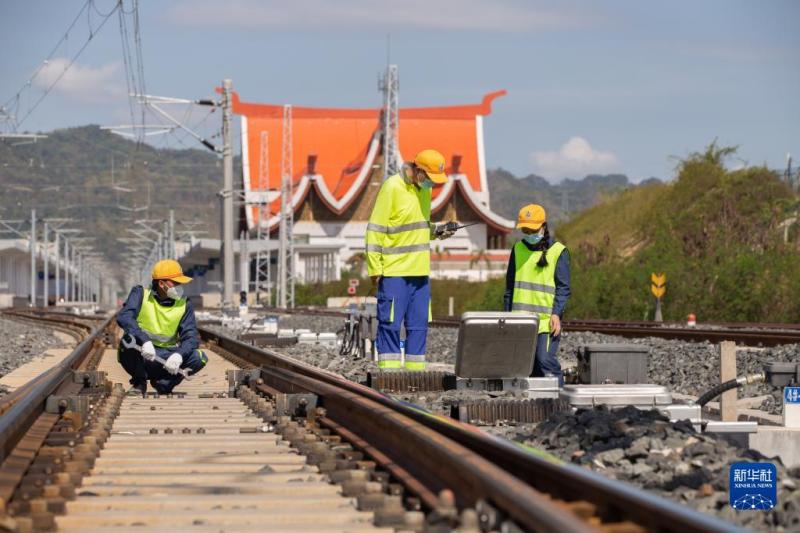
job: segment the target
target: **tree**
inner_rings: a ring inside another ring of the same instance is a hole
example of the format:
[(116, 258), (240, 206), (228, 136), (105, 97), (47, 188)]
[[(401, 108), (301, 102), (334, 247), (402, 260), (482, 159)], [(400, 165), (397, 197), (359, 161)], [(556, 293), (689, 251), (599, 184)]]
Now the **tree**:
[(469, 265), (472, 269), (477, 263), (479, 267), (479, 281), (483, 281), (483, 264), (485, 264), (488, 270), (491, 270), (492, 265), (490, 260), (490, 256), (485, 249), (479, 249), (471, 256)]

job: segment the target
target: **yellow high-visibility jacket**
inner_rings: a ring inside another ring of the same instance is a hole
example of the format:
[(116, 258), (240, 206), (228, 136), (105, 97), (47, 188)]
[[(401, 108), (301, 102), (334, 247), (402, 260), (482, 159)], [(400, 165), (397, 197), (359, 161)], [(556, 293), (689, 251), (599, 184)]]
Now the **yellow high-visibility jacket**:
[(367, 227), (366, 238), (366, 257), (369, 276), (426, 276), (430, 274), (430, 249), (431, 229), (430, 218), (431, 190), (417, 187), (407, 182), (399, 173), (385, 180), (380, 189)]
[(550, 332), (550, 318), (553, 312), (556, 291), (555, 274), (558, 258), (566, 248), (561, 242), (555, 242), (546, 250), (548, 265), (540, 268), (537, 264), (543, 251), (531, 251), (523, 242), (519, 241), (514, 245), (515, 273), (515, 281), (512, 299), (512, 311), (538, 314), (539, 318), (538, 333)]
[(179, 341), (178, 334), (178, 328), (187, 308), (185, 299), (179, 299), (171, 306), (163, 306), (158, 304), (153, 293), (150, 289), (144, 289), (143, 299), (137, 319), (138, 325), (148, 336), (155, 346), (166, 348), (176, 347)]

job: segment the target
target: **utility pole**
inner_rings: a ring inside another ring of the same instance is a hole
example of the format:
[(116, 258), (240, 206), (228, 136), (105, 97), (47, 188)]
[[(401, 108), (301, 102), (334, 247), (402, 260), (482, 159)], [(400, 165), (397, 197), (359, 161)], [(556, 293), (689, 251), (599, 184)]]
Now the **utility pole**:
[(45, 219), (43, 230), (43, 253), (44, 259), (43, 294), (43, 307), (48, 307), (49, 295), (49, 244), (48, 223)]
[(70, 272), (71, 268), (70, 255), (70, 250), (69, 241), (66, 237), (64, 240), (64, 261), (65, 265), (64, 270), (64, 296), (65, 302), (70, 302)]
[(249, 233), (246, 231), (241, 231), (239, 241), (240, 248), (239, 252), (240, 256), (240, 292), (250, 293), (249, 282)]
[(222, 129), (223, 143), (223, 219), (222, 224), (223, 280), (223, 289), (222, 308), (228, 307), (233, 305), (234, 255), (233, 250), (234, 231), (233, 224), (234, 217), (233, 208), (233, 165), (231, 136), (232, 90), (232, 83), (230, 79), (223, 79), (223, 125)]
[(292, 203), (293, 189), (293, 144), (292, 121), (292, 105), (285, 105), (283, 113), (282, 163), (281, 188), (281, 213), (279, 231), (279, 259), (278, 270), (279, 308), (294, 308), (295, 286), (293, 240), (293, 207)]
[(78, 273), (79, 277), (78, 290), (78, 296), (77, 300), (80, 302), (84, 302), (85, 286), (85, 263), (84, 256), (83, 252), (79, 252), (78, 257)]
[(77, 300), (77, 286), (78, 282), (77, 279), (78, 267), (76, 262), (77, 258), (76, 251), (74, 244), (71, 248), (71, 266), (72, 270), (71, 279), (72, 285), (70, 293), (70, 298), (73, 302)]
[(55, 248), (55, 274), (54, 281), (55, 285), (54, 290), (54, 295), (55, 305), (58, 305), (59, 300), (60, 296), (60, 289), (59, 285), (60, 281), (60, 233), (57, 229), (55, 232), (54, 244)]
[(168, 233), (169, 237), (169, 252), (168, 257), (172, 259), (177, 259), (176, 247), (175, 236), (175, 218), (174, 209), (169, 209), (169, 229)]
[(31, 213), (30, 251), (31, 266), (30, 277), (30, 303), (31, 307), (36, 307), (36, 210), (32, 208)]
[[(258, 214), (256, 236), (257, 242), (255, 268), (256, 273), (254, 290), (256, 295), (256, 302), (263, 305), (261, 298), (262, 279), (266, 281), (267, 291), (267, 306), (272, 306), (271, 291), (271, 275), (270, 268), (271, 258), (270, 247), (271, 241), (268, 223), (271, 213), (268, 200), (269, 184), (269, 141), (268, 132), (262, 130), (260, 138), (260, 156), (258, 189), (260, 194), (258, 200)], [(266, 253), (260, 248), (266, 244)]]

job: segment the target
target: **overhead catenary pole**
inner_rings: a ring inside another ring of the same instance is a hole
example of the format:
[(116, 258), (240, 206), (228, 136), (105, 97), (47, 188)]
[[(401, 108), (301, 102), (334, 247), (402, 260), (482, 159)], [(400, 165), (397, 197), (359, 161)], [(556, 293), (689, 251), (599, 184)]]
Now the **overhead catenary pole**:
[(176, 245), (175, 236), (175, 216), (174, 209), (169, 209), (169, 223), (168, 230), (169, 238), (169, 252), (168, 257), (172, 259), (177, 259)]
[(48, 223), (45, 219), (43, 230), (43, 242), (42, 246), (43, 252), (44, 269), (43, 276), (43, 306), (48, 307), (49, 295), (49, 237), (48, 233), (49, 233)]
[(222, 227), (223, 277), (223, 295), (222, 302), (223, 308), (233, 306), (234, 254), (233, 248), (234, 234), (233, 222), (234, 218), (233, 205), (233, 166), (231, 132), (232, 94), (232, 81), (228, 79), (223, 79), (223, 124), (222, 128), (223, 144), (223, 216)]
[(66, 302), (70, 301), (71, 271), (70, 250), (69, 239), (65, 238), (64, 241), (64, 261), (65, 265), (64, 270), (64, 299)]
[(73, 245), (73, 266), (74, 270), (73, 275), (73, 288), (72, 301), (78, 302), (80, 299), (80, 285), (81, 281), (80, 276), (80, 252)]
[(240, 232), (239, 245), (240, 267), (240, 292), (250, 293), (249, 282), (249, 261), (250, 257), (249, 252), (249, 233), (245, 231)]
[(84, 301), (84, 258), (83, 253), (79, 251), (77, 258), (78, 279), (77, 288), (78, 291), (76, 300), (80, 302)]
[(54, 295), (55, 304), (57, 305), (59, 300), (60, 294), (60, 289), (59, 285), (60, 281), (60, 232), (55, 230), (54, 246), (55, 252), (55, 258)]
[(269, 181), (269, 139), (268, 132), (262, 130), (260, 138), (260, 155), (258, 188), (260, 193), (258, 201), (258, 218), (256, 224), (256, 237), (258, 245), (256, 249), (255, 272), (254, 289), (257, 303), (263, 305), (261, 294), (262, 284), (266, 282), (267, 294), (266, 305), (271, 307), (271, 278), (270, 271), (271, 255), (269, 246), (271, 242), (268, 221), (271, 215), (268, 201)]
[(294, 308), (295, 287), (293, 237), (293, 205), (292, 201), (293, 193), (293, 146), (292, 105), (284, 105), (283, 116), (281, 194), (281, 210), (279, 230), (279, 249), (278, 282), (279, 297), (278, 306), (282, 308)]
[(31, 224), (30, 239), (29, 243), (30, 247), (30, 259), (31, 263), (30, 278), (30, 307), (36, 307), (36, 209), (31, 209)]
[(73, 243), (71, 250), (71, 261), (72, 273), (71, 277), (72, 285), (70, 295), (70, 299), (73, 301), (77, 301), (77, 294), (78, 296), (77, 287), (78, 283), (77, 276), (78, 270), (76, 249)]

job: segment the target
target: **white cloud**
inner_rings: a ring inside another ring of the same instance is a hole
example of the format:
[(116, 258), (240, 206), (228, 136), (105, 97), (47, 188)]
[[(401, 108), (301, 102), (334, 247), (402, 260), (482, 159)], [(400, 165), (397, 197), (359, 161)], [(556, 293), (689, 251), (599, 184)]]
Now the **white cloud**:
[(619, 170), (619, 159), (613, 152), (597, 150), (592, 147), (587, 140), (581, 137), (572, 137), (556, 151), (545, 151), (535, 152), (531, 155), (535, 173), (547, 178), (581, 178), (586, 175), (594, 173), (601, 174)]
[(53, 90), (76, 100), (89, 103), (108, 102), (118, 100), (125, 97), (127, 92), (120, 81), (120, 62), (114, 62), (96, 68), (75, 63), (65, 72), (70, 60), (66, 58), (55, 58), (46, 62), (33, 80), (34, 85), (45, 90), (58, 80)]
[(603, 18), (585, 7), (535, 3), (528, 0), (407, 0), (402, 2), (367, 0), (295, 0), (291, 2), (272, 0), (228, 0), (223, 3), (210, 0), (192, 0), (173, 5), (167, 14), (168, 20), (185, 26), (217, 29), (225, 27), (246, 30), (342, 30), (366, 32), (390, 29), (517, 31), (577, 29), (594, 25)]

